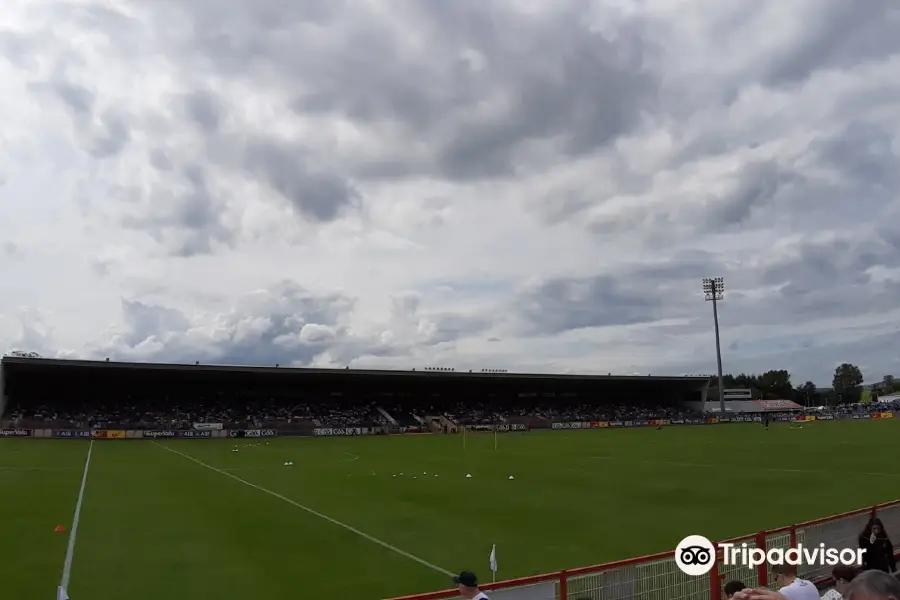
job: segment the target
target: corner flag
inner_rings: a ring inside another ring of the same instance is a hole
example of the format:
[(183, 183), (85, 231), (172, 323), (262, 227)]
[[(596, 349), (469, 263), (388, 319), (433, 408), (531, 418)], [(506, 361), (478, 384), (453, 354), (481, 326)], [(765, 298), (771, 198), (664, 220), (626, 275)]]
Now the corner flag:
[(61, 586), (58, 587), (57, 596), (57, 600), (70, 600), (65, 589)]
[(495, 579), (496, 573), (498, 570), (496, 555), (496, 546), (497, 545), (493, 544), (489, 559), (490, 563), (490, 568), (492, 572), (492, 578)]

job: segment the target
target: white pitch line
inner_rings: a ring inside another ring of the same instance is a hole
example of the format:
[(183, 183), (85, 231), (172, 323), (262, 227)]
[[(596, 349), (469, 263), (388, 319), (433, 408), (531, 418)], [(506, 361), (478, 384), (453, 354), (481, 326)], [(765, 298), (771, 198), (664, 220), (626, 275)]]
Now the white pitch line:
[[(222, 471), (233, 472), (241, 471), (242, 472), (271, 471), (270, 470), (283, 470), (283, 466), (281, 467), (234, 467), (221, 469)], [(350, 453), (342, 453), (349, 458), (318, 464), (327, 465), (342, 464), (359, 460), (360, 456)]]
[(61, 598), (67, 598), (67, 591), (70, 578), (80, 516), (92, 453), (93, 440), (91, 440), (86, 458), (80, 487), (75, 508), (73, 520), (69, 535), (68, 544), (59, 589)]
[(206, 468), (230, 478), (252, 488), (279, 499), (310, 514), (355, 534), (360, 537), (442, 574), (449, 576), (455, 575), (451, 572), (366, 533), (356, 528), (306, 506), (278, 493), (248, 481), (228, 472), (208, 464), (194, 457), (154, 441), (154, 444), (170, 452), (180, 456)]

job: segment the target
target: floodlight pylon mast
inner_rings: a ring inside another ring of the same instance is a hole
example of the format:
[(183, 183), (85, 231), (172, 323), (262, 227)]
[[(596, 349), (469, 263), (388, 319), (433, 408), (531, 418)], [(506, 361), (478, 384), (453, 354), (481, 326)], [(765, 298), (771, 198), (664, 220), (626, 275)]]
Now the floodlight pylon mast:
[(718, 385), (720, 408), (720, 414), (725, 415), (725, 407), (723, 374), (718, 313), (718, 302), (724, 298), (724, 279), (721, 277), (703, 279), (703, 290), (706, 301), (711, 301), (713, 308), (714, 325), (718, 374)]

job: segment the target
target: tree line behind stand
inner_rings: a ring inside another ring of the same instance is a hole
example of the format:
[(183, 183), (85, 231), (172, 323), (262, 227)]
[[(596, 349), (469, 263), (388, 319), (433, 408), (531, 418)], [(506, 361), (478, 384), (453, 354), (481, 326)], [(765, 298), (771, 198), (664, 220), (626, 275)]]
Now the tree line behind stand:
[[(895, 382), (892, 376), (885, 376), (882, 382), (874, 385), (864, 385), (863, 372), (855, 365), (846, 362), (835, 369), (831, 388), (820, 388), (810, 381), (795, 385), (791, 378), (791, 374), (786, 370), (772, 370), (759, 374), (724, 374), (723, 379), (724, 389), (751, 389), (754, 399), (772, 400), (781, 399), (794, 401), (805, 406), (819, 406), (846, 403), (854, 403), (900, 392), (900, 382)], [(708, 398), (712, 400), (719, 398), (717, 377), (712, 377)]]

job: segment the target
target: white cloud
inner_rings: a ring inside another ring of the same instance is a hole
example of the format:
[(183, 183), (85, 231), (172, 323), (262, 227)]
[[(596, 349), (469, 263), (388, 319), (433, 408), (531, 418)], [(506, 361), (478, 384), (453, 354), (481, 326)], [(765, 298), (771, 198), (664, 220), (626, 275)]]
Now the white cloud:
[(858, 362), (871, 379), (895, 370), (900, 257), (900, 106), (900, 11), (888, 0), (849, 5), (841, 0), (774, 0), (735, 4), (698, 0), (451, 3), (197, 0), (112, 7), (98, 1), (18, 0), (0, 10), (0, 113), (5, 116), (0, 151), (0, 262), (6, 284), (0, 298), (0, 345), (54, 355), (176, 361), (420, 367), (426, 364), (530, 370), (672, 373), (714, 370), (710, 312), (699, 294), (700, 277), (724, 275), (730, 289), (721, 310), (726, 369), (737, 371), (790, 367), (798, 378), (827, 382), (835, 362)]

